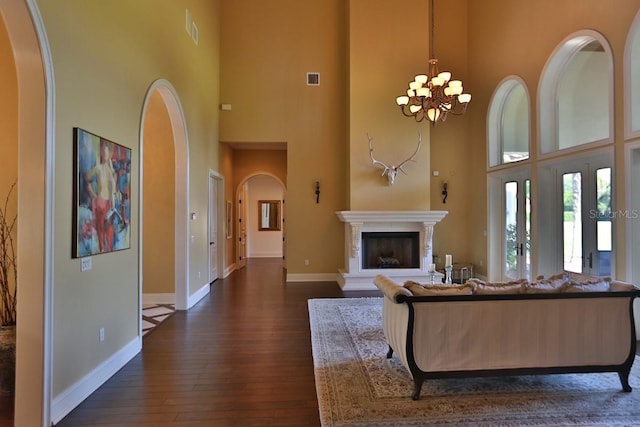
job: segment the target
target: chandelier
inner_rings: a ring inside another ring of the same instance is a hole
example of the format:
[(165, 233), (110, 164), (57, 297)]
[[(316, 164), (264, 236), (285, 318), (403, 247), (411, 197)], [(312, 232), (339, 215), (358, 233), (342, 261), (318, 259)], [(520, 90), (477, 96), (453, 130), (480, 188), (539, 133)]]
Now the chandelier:
[(409, 88), (406, 96), (400, 96), (396, 98), (396, 102), (405, 116), (414, 118), (417, 122), (421, 122), (425, 118), (435, 124), (439, 121), (445, 122), (448, 114), (464, 114), (471, 99), (471, 95), (463, 92), (462, 80), (452, 80), (452, 74), (447, 71), (439, 72), (437, 65), (438, 61), (435, 57), (434, 44), (434, 0), (431, 0), (431, 28), (430, 49), (431, 59), (429, 60), (428, 75), (421, 74), (416, 76), (414, 81), (409, 82)]

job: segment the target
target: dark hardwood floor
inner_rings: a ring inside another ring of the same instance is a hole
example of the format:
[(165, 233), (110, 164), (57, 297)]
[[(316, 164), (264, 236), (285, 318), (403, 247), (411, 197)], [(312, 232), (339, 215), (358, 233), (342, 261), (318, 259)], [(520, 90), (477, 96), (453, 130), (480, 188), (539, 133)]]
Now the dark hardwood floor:
[[(178, 311), (144, 338), (142, 352), (59, 423), (58, 427), (98, 426), (102, 427), (127, 426), (319, 426), (319, 421), (312, 360), (307, 302), (308, 298), (375, 296), (378, 292), (342, 292), (337, 284), (318, 283), (286, 284), (281, 261), (270, 259), (250, 259), (247, 267), (212, 285), (210, 294), (188, 312)], [(0, 427), (12, 426), (12, 404), (0, 397)]]
[(337, 284), (321, 283), (286, 284), (281, 259), (250, 259), (247, 267), (212, 285), (210, 294), (187, 312), (177, 312), (144, 338), (142, 352), (104, 385), (57, 425), (61, 427), (84, 426), (318, 426), (319, 422), (310, 339), (307, 298), (381, 295), (377, 292), (342, 292)]

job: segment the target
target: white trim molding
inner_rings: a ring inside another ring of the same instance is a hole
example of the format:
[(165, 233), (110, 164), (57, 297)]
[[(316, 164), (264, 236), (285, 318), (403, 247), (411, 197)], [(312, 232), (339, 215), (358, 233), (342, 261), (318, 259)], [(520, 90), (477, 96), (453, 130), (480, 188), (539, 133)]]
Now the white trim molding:
[(51, 413), (51, 420), (54, 425), (59, 422), (83, 401), (114, 375), (141, 351), (142, 345), (141, 337), (137, 337), (74, 384), (55, 397), (52, 404)]

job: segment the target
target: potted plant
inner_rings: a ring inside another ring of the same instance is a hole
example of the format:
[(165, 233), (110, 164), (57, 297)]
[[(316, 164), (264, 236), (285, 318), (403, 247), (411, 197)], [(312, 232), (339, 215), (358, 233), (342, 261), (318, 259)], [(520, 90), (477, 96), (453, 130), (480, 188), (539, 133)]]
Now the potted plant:
[(0, 206), (0, 393), (13, 394), (15, 387), (15, 358), (17, 283), (17, 263), (14, 240), (17, 221), (17, 214), (10, 216), (9, 211), (9, 202), (16, 185), (15, 181), (11, 186), (3, 205)]

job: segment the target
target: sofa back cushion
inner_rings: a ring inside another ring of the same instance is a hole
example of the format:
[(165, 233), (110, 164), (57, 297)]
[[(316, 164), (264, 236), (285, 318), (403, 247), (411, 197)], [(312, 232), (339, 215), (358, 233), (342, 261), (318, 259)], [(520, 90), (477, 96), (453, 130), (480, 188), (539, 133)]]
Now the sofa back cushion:
[(403, 284), (406, 289), (410, 290), (413, 295), (418, 296), (456, 295), (473, 295), (474, 287), (467, 284), (455, 285), (450, 285), (422, 284), (412, 281), (408, 281)]

